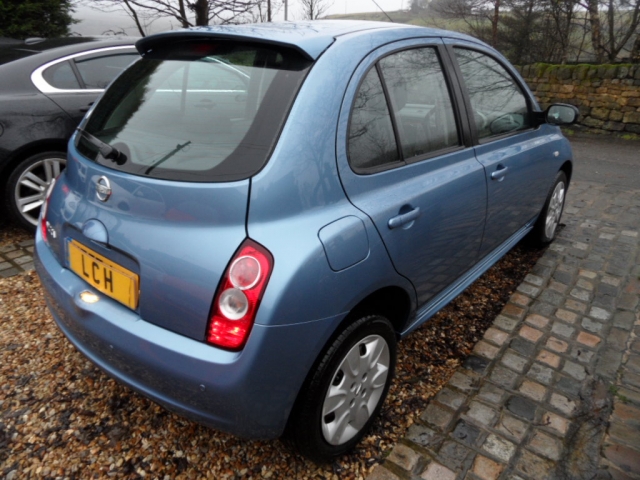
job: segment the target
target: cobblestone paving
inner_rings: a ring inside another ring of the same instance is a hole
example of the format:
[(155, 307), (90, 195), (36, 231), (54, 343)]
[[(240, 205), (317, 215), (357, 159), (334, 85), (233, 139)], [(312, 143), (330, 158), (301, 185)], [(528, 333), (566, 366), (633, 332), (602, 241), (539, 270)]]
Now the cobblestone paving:
[(0, 247), (0, 278), (6, 278), (27, 271), (34, 269), (33, 260), (33, 250), (34, 240), (28, 240), (15, 244), (11, 244)]
[(566, 225), (475, 348), (472, 354), (431, 402), (403, 440), (396, 445), (383, 464), (374, 469), (368, 480), (419, 479), (445, 480), (474, 479), (640, 479), (640, 190), (576, 182), (571, 188), (562, 222)]

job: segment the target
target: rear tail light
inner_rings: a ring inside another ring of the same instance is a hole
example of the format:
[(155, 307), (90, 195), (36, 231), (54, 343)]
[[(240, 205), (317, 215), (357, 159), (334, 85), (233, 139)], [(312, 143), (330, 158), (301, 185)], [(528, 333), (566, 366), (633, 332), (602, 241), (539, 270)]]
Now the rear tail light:
[(48, 243), (48, 226), (46, 218), (48, 205), (54, 186), (56, 182), (56, 179), (53, 179), (50, 184), (45, 195), (44, 203), (41, 208), (40, 219), (40, 223), (41, 233), (44, 241)]
[(227, 268), (215, 297), (206, 336), (206, 341), (217, 346), (233, 350), (240, 350), (245, 344), (254, 322), (260, 302), (267, 285), (273, 266), (273, 257), (265, 248), (251, 240), (245, 240)]

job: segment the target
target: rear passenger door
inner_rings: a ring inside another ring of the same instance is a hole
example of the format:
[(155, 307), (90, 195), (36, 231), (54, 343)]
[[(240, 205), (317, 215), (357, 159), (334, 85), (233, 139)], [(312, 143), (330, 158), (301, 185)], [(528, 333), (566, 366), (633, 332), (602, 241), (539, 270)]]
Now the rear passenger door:
[(454, 44), (449, 50), (461, 82), (467, 109), (471, 112), (470, 121), (477, 159), (485, 167), (488, 197), (487, 221), (481, 252), (481, 258), (499, 246), (517, 231), (537, 216), (550, 186), (544, 182), (551, 178), (544, 168), (546, 151), (542, 147), (548, 141), (534, 125), (532, 117), (532, 100), (510, 70), (493, 54), (474, 45)]
[(359, 66), (346, 94), (341, 120), (345, 134), (338, 142), (338, 160), (342, 182), (350, 201), (373, 220), (397, 271), (412, 281), (417, 293), (419, 305), (423, 305), (465, 272), (476, 262), (481, 241), (486, 210), (486, 192), (484, 170), (475, 157), (473, 149), (466, 145), (464, 118), (455, 107), (454, 85), (446, 74), (442, 43), (415, 40), (385, 47), (372, 54)]

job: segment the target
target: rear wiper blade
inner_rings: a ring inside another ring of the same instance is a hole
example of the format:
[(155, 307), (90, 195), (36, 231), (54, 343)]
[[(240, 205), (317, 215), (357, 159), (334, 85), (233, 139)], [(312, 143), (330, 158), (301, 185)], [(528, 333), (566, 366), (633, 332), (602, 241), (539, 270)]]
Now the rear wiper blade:
[(176, 147), (157, 161), (150, 165), (144, 173), (147, 175), (160, 164), (163, 163), (181, 150), (191, 144), (190, 140), (184, 143), (176, 145)]
[(118, 165), (123, 165), (128, 159), (126, 155), (114, 147), (102, 141), (85, 130), (77, 126), (77, 131), (88, 141), (98, 149), (100, 154), (105, 158), (114, 161)]

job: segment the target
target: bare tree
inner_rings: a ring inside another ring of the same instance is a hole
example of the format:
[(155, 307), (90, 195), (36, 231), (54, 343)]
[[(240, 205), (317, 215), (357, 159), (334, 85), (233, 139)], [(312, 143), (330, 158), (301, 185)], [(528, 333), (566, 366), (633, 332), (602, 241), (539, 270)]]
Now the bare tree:
[(636, 38), (632, 49), (630, 53), (630, 58), (631, 62), (636, 63), (640, 63), (640, 31), (636, 34)]
[(300, 0), (303, 7), (303, 19), (313, 20), (317, 19), (325, 13), (332, 4), (332, 2), (328, 0)]
[(261, 0), (79, 0), (84, 4), (100, 10), (107, 11), (118, 9), (124, 9), (134, 21), (141, 35), (145, 37), (147, 25), (155, 19), (162, 17), (174, 18), (182, 27), (203, 26), (211, 24), (240, 23), (246, 22), (251, 16), (251, 12)]
[(273, 0), (258, 0), (255, 5), (251, 13), (251, 17), (250, 19), (252, 23), (256, 23), (271, 22), (273, 18), (280, 10), (283, 4), (283, 1)]
[[(598, 63), (606, 61), (614, 62), (621, 58), (637, 59), (640, 55), (640, 0), (431, 0), (429, 10), (444, 17), (460, 19), (465, 22), (468, 32), (500, 49), (514, 63), (521, 64), (539, 61), (565, 63), (579, 58), (586, 53)], [(590, 38), (590, 48), (583, 49), (586, 38)]]
[[(591, 40), (596, 62), (601, 63), (606, 61), (614, 62), (623, 51), (629, 52), (629, 56), (633, 57), (636, 53), (636, 45), (640, 31), (640, 0), (586, 0), (586, 4), (582, 4), (588, 11), (591, 34)], [(632, 41), (635, 36), (636, 42)]]
[(501, 19), (501, 8), (502, 0), (435, 0), (430, 3), (429, 8), (437, 14), (445, 17), (461, 19), (465, 22), (470, 33), (495, 47), (498, 47), (499, 37), (499, 26)]
[(500, 25), (501, 50), (513, 62), (519, 65), (538, 62), (566, 63), (571, 53), (575, 56), (577, 48), (572, 44), (577, 38), (576, 34), (583, 26), (576, 23), (575, 16), (578, 0), (503, 0), (504, 13), (501, 18)]
[(601, 64), (604, 60), (604, 49), (601, 32), (601, 24), (599, 6), (599, 0), (587, 0), (586, 7), (588, 12), (591, 31), (591, 40), (596, 62)]
[(569, 60), (569, 56), (572, 50), (571, 35), (575, 27), (580, 28), (580, 25), (575, 25), (576, 19), (576, 9), (580, 0), (548, 0), (548, 11), (551, 21), (551, 26), (556, 42), (557, 53), (556, 55), (557, 61), (564, 64)]

